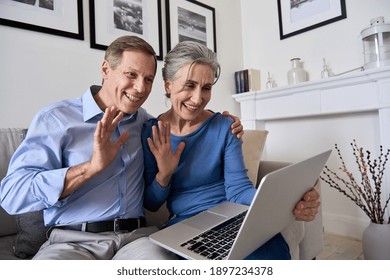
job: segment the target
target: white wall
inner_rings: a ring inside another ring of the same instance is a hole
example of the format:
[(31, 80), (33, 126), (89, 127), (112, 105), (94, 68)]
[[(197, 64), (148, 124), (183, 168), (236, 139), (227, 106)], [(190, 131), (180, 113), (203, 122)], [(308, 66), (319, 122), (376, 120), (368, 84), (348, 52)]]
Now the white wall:
[[(322, 58), (326, 58), (335, 74), (362, 66), (364, 62), (362, 53), (363, 49), (362, 41), (359, 37), (361, 30), (369, 26), (370, 19), (384, 15), (386, 22), (390, 22), (390, 1), (384, 0), (346, 0), (347, 18), (336, 22), (283, 40), (279, 36), (279, 25), (276, 1), (264, 1), (242, 0), (242, 13), (244, 64), (244, 68), (259, 68), (262, 72), (262, 90), (266, 81), (266, 72), (270, 71), (279, 86), (287, 86), (287, 71), (291, 68), (290, 57), (301, 57), (304, 61), (304, 67), (309, 73), (311, 81), (319, 80), (322, 67)], [(342, 118), (300, 118), (289, 120), (280, 120), (268, 122), (265, 128), (270, 131), (267, 141), (264, 158), (275, 160), (297, 161), (338, 144), (347, 163), (351, 163), (351, 170), (355, 171), (354, 162), (349, 144), (353, 139), (357, 139), (358, 144), (374, 152), (379, 149), (378, 128), (378, 114), (371, 112), (360, 115), (350, 114), (342, 115)], [(322, 202), (324, 214), (324, 226), (326, 231), (360, 238), (368, 220), (364, 213), (352, 202), (336, 191), (327, 187), (323, 182), (322, 195)], [(341, 164), (335, 151), (327, 164), (334, 170)]]
[[(27, 127), (35, 113), (44, 106), (52, 102), (68, 98), (81, 96), (90, 84), (101, 84), (100, 66), (104, 55), (103, 51), (89, 48), (89, 27), (88, 1), (83, 0), (85, 38), (83, 41), (31, 31), (0, 25), (0, 36), (1, 40), (0, 49), (1, 72), (0, 79), (0, 127)], [(222, 74), (220, 80), (213, 90), (214, 95), (208, 108), (218, 111), (228, 110), (232, 113), (239, 115), (239, 105), (230, 97), (234, 90), (233, 72), (242, 67), (242, 49), (240, 0), (229, 0), (229, 5), (217, 0), (201, 1), (216, 9), (217, 47), (218, 56), (222, 66)], [(159, 61), (157, 77), (152, 93), (144, 106), (150, 113), (156, 115), (166, 110), (169, 106), (165, 99), (162, 85), (161, 72), (162, 62)], [(165, 1), (163, 0), (163, 11), (165, 11)], [(165, 42), (163, 51), (166, 51)]]

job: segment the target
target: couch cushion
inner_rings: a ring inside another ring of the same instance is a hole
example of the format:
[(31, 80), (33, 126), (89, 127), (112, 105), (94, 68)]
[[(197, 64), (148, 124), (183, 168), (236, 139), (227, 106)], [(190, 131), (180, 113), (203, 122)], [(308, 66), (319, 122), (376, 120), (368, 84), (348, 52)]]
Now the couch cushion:
[(14, 252), (17, 257), (22, 258), (30, 258), (36, 254), (41, 246), (46, 240), (46, 228), (44, 225), (43, 215), (43, 211), (37, 211), (18, 215), (16, 215), (16, 220), (18, 231), (15, 241), (14, 246)]
[(0, 260), (18, 260), (17, 256), (14, 254), (13, 250), (14, 242), (16, 235), (7, 235), (9, 236), (0, 237)]
[(0, 207), (0, 237), (9, 235), (16, 234), (17, 230), (14, 217), (8, 214), (4, 209)]
[(248, 177), (252, 182), (254, 186), (258, 186), (258, 174), (260, 161), (261, 157), (265, 144), (268, 133), (268, 131), (264, 130), (245, 130), (242, 138), (243, 144), (242, 146), (245, 165), (248, 170)]
[(154, 212), (146, 209), (147, 208), (144, 209), (147, 226), (156, 226), (157, 228), (161, 228), (163, 225), (169, 221), (169, 218), (170, 214), (165, 202), (159, 209), (159, 210)]

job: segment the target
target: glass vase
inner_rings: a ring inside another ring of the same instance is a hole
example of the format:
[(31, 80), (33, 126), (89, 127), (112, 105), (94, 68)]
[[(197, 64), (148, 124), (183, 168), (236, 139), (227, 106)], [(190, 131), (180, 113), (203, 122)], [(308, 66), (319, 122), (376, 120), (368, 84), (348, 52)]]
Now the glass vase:
[(302, 82), (307, 81), (307, 74), (305, 70), (303, 69), (300, 58), (293, 58), (291, 59), (292, 67), (288, 72), (287, 74), (288, 80), (288, 84), (290, 85), (297, 84)]

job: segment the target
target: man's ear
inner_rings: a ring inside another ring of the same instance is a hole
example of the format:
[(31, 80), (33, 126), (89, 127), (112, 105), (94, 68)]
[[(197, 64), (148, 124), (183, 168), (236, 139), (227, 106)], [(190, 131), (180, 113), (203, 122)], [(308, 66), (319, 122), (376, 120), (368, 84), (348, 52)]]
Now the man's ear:
[(109, 64), (107, 60), (104, 60), (102, 64), (102, 76), (103, 80), (106, 79), (110, 70), (110, 68)]

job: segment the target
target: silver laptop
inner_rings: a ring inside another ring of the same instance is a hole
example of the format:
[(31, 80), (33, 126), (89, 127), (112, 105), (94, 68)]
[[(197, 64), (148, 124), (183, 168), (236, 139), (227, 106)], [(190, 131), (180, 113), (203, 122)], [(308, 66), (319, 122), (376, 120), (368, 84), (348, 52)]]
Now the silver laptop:
[(250, 206), (226, 202), (150, 235), (150, 239), (155, 243), (169, 250), (186, 259), (233, 259), (237, 260), (243, 259), (289, 225), (295, 218), (292, 211), (305, 192), (311, 189), (319, 177), (321, 172), (331, 153), (331, 149), (315, 156), (267, 174), (261, 181), (255, 196)]

